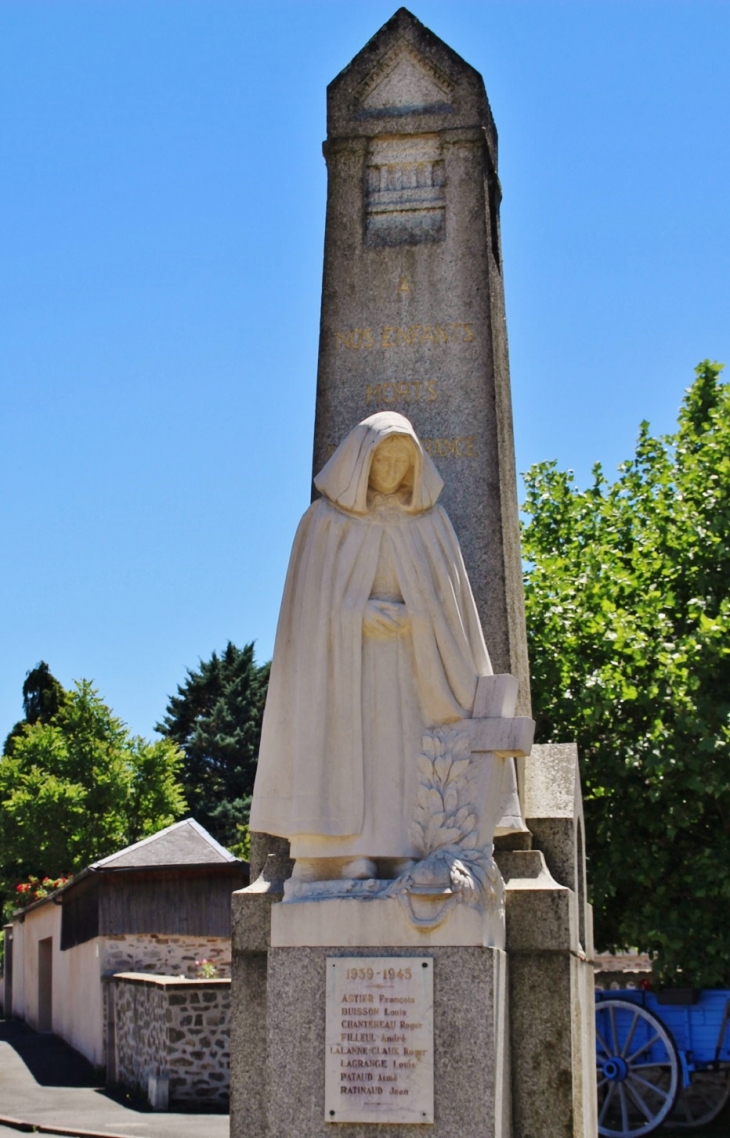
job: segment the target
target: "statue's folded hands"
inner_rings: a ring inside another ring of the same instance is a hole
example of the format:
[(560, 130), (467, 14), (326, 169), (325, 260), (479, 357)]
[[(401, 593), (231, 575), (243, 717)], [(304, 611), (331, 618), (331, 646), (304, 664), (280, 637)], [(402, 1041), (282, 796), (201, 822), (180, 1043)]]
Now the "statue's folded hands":
[(366, 605), (363, 617), (363, 630), (366, 634), (375, 636), (396, 634), (406, 629), (408, 625), (408, 616), (406, 607), (404, 603), (371, 597)]

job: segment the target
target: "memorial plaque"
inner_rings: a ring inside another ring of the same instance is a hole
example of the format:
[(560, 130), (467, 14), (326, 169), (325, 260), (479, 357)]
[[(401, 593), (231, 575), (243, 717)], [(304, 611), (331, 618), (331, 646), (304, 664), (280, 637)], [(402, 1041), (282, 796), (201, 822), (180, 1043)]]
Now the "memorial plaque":
[(433, 1122), (433, 959), (418, 957), (340, 957), (327, 959), (325, 1094), (325, 1121), (336, 1123), (424, 1124)]

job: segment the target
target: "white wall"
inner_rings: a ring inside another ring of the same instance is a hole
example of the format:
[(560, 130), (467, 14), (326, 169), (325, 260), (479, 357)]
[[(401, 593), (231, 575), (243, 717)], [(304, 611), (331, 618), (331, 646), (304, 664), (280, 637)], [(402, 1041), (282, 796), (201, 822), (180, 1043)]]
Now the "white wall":
[(65, 951), (60, 952), (61, 906), (51, 901), (24, 914), (24, 921), (13, 921), (13, 1015), (23, 1019), (33, 1028), (38, 1028), (38, 941), (48, 937), (53, 937), (53, 1032), (65, 1040), (97, 1066), (105, 1064), (105, 1003), (102, 977), (111, 973), (131, 970), (161, 974), (194, 977), (196, 959), (206, 958), (217, 965), (221, 977), (230, 976), (231, 938), (149, 934), (125, 935), (95, 938)]
[(26, 913), (23, 921), (14, 920), (13, 971), (13, 1015), (23, 1018), (33, 1028), (38, 1028), (38, 942), (47, 937), (53, 937), (52, 969), (53, 973), (53, 1032), (64, 1039), (96, 1065), (103, 1065), (103, 1007), (98, 938), (63, 952), (60, 952), (61, 906), (50, 902)]

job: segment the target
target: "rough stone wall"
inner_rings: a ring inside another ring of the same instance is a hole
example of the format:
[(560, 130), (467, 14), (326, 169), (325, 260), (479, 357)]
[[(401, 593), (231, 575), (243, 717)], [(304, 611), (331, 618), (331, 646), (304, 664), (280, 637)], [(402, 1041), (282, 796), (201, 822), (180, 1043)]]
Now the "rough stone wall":
[(154, 985), (126, 982), (116, 980), (109, 987), (109, 996), (114, 1005), (116, 1052), (115, 1082), (136, 1093), (146, 1096), (149, 1075), (163, 1075), (166, 1059), (166, 1038), (167, 1034), (166, 1013), (167, 995), (164, 988)]
[(113, 1002), (115, 1033), (115, 1082), (146, 1096), (150, 1075), (168, 1077), (170, 1106), (195, 1103), (203, 1106), (228, 1107), (230, 1085), (230, 980), (201, 981), (123, 974), (114, 977), (109, 986), (109, 997)]
[(102, 942), (101, 973), (108, 975), (121, 972), (143, 972), (169, 976), (181, 975), (191, 979), (196, 977), (196, 960), (205, 959), (216, 965), (219, 978), (231, 978), (231, 942), (229, 937), (208, 937), (153, 934), (128, 934), (103, 937)]

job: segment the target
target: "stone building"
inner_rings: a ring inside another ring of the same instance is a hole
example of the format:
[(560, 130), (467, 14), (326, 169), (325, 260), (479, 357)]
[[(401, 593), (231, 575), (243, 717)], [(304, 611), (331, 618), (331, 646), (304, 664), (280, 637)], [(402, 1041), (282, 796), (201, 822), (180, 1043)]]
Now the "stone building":
[[(60, 889), (15, 914), (12, 923), (5, 927), (5, 1014), (21, 1018), (38, 1031), (56, 1033), (98, 1067), (107, 1067), (109, 1079), (147, 1093), (149, 1077), (143, 1069), (138, 1034), (126, 1021), (140, 1013), (145, 1002), (147, 1066), (157, 1079), (182, 1055), (190, 1075), (174, 1089), (175, 1073), (170, 1073), (171, 1099), (204, 1098), (194, 1084), (196, 1063), (223, 1073), (223, 1079), (205, 1080), (211, 1101), (221, 1102), (228, 1087), (228, 1012), (231, 953), (230, 896), (249, 882), (248, 866), (222, 847), (192, 818), (175, 824), (88, 867)], [(203, 958), (216, 966), (217, 979), (197, 979), (198, 962)], [(200, 1040), (208, 1038), (202, 1027), (215, 1027), (206, 1055), (201, 1053)], [(188, 1013), (189, 1021), (165, 1026), (165, 1020), (185, 1019), (185, 1010), (194, 1003), (202, 1006)], [(147, 1056), (151, 1040), (156, 1039), (156, 1057)], [(190, 1060), (187, 1051), (193, 1050), (200, 1059)], [(166, 1017), (168, 1007), (179, 1011)]]

